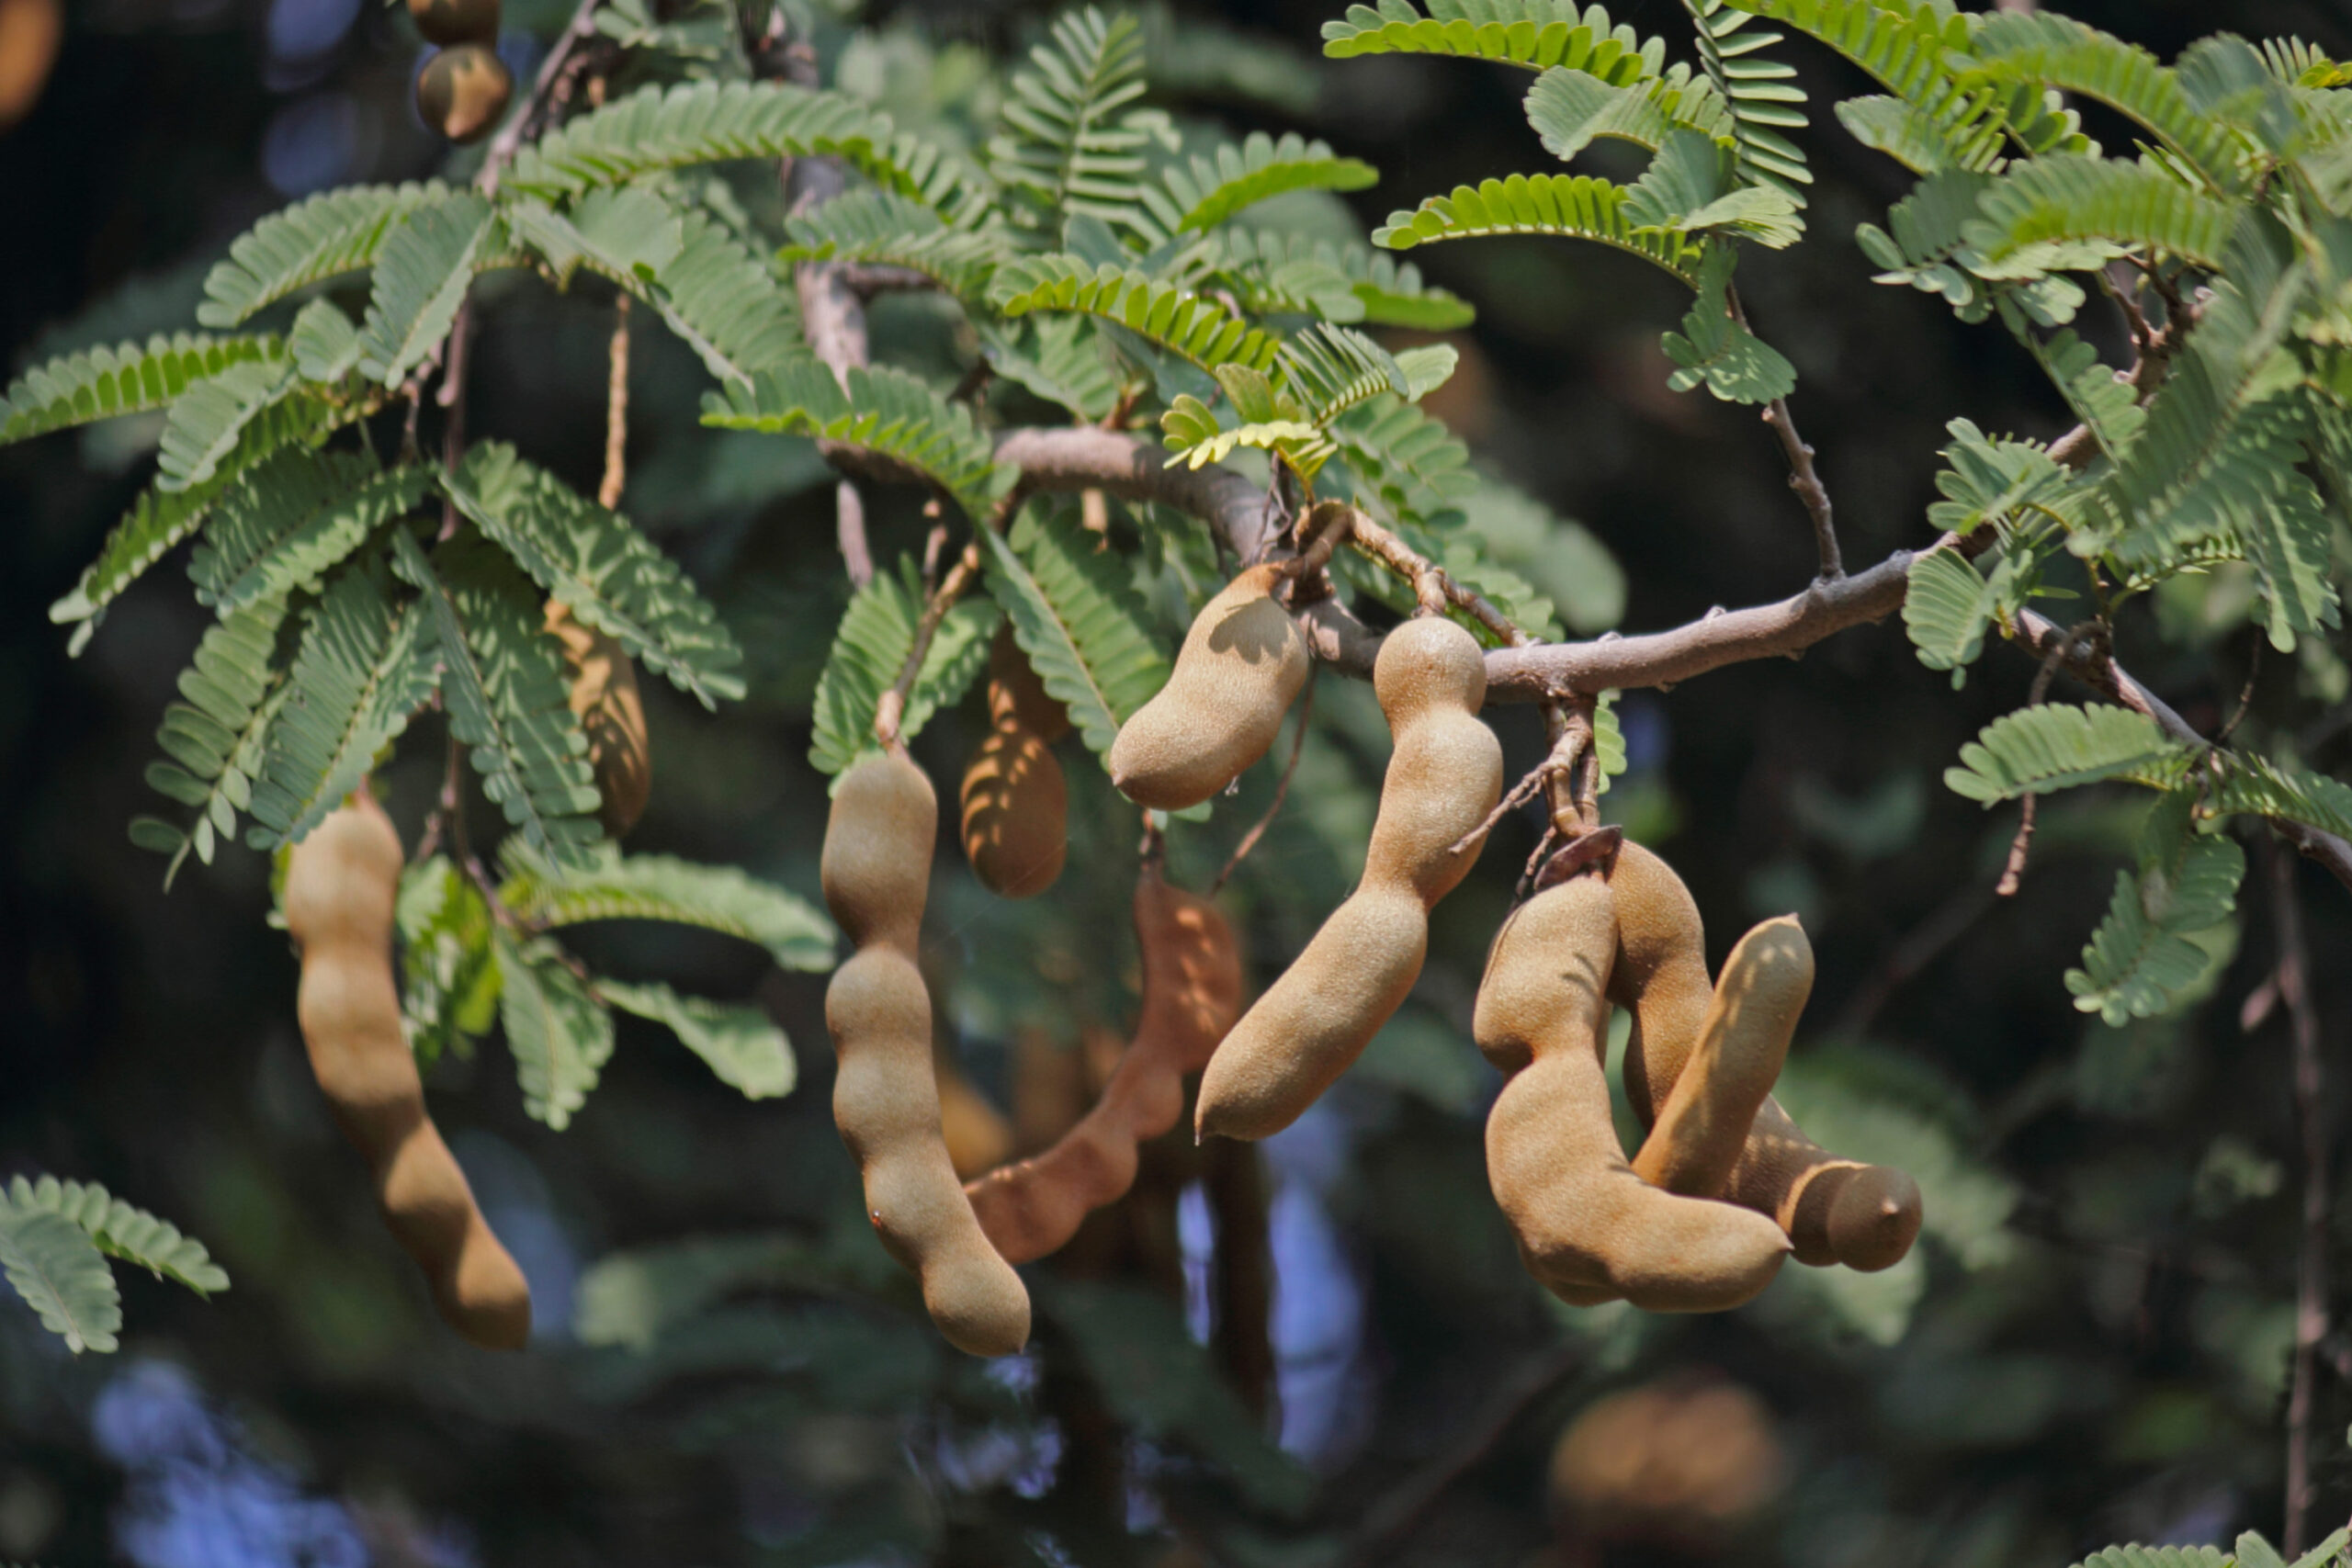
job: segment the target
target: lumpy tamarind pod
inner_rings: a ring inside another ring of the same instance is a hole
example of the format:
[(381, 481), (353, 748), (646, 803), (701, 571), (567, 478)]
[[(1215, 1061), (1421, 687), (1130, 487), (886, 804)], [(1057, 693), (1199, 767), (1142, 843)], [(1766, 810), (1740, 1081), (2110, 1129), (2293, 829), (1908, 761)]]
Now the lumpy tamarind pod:
[(1205, 1065), (1238, 1014), (1242, 983), (1239, 953), (1232, 931), (1212, 901), (1168, 884), (1157, 865), (1148, 863), (1138, 878), (1133, 908), (1143, 964), (1143, 1005), (1136, 1033), (1110, 1074), (1093, 1109), (1046, 1152), (967, 1184), (984, 1232), (1007, 1260), (1023, 1263), (1055, 1251), (1070, 1240), (1088, 1213), (1119, 1199), (1134, 1185), (1142, 1141), (1163, 1134), (1181, 1119), (1184, 1101), (1183, 1077)]
[(479, 43), (462, 43), (439, 51), (421, 69), (415, 85), (416, 107), (422, 118), (453, 142), (469, 143), (489, 135), (504, 114), (512, 92), (513, 77), (505, 65), (492, 51)]
[(1268, 751), (1309, 672), (1310, 653), (1285, 608), (1272, 596), (1282, 570), (1272, 563), (1246, 570), (1205, 605), (1191, 626), (1168, 683), (1122, 727), (1106, 759), (1113, 783), (1133, 802), (1150, 808), (1179, 810), (1198, 804), (1221, 791)]
[(443, 1317), (469, 1341), (487, 1348), (518, 1348), (528, 1339), (531, 1314), (527, 1281), (486, 1224), (465, 1177), (425, 1111), (421, 1079), (404, 1033), (392, 965), (391, 935), (402, 855), (397, 833), (379, 805), (364, 792), (328, 816), (290, 852), (284, 890), (286, 923), (302, 955), (297, 1015), (313, 1072), (342, 1131), (370, 1164), (386, 1226), (424, 1271)]
[(1485, 840), (1480, 836), (1457, 854), (1453, 846), (1476, 832), (1501, 795), (1500, 744), (1476, 716), (1487, 688), (1483, 656), (1469, 632), (1440, 617), (1409, 621), (1386, 635), (1375, 661), (1374, 689), (1395, 739), (1362, 882), (1284, 974), (1241, 1019), (1211, 1060), (1202, 1081), (1196, 1120), (1198, 1134), (1262, 1139), (1288, 1125), (1347, 1068), (1405, 998), (1418, 977), (1426, 951), (1429, 909), (1466, 875)]
[[(1714, 998), (1705, 969), (1703, 929), (1698, 908), (1679, 875), (1655, 854), (1629, 840), (1620, 851), (1609, 878), (1618, 911), (1618, 954), (1609, 997), (1634, 1013), (1624, 1066), (1624, 1089), (1639, 1120), (1647, 1127), (1669, 1098), (1705, 1025)], [(1798, 1261), (1815, 1267), (1841, 1261), (1868, 1272), (1899, 1261), (1916, 1239), (1923, 1211), (1915, 1181), (1899, 1170), (1839, 1159), (1807, 1137), (1774, 1100), (1768, 1097), (1758, 1111), (1745, 1148), (1722, 1194), (1742, 1205), (1773, 1216), (1795, 1242)]]
[(976, 877), (993, 892), (1010, 898), (1028, 898), (1048, 890), (1063, 871), (1067, 842), (1067, 784), (1060, 764), (1041, 736), (1015, 721), (1001, 720), (983, 740), (966, 769), (961, 784), (962, 841)]
[(869, 1217), (887, 1250), (918, 1276), (927, 1310), (950, 1343), (974, 1355), (1001, 1356), (1018, 1350), (1029, 1336), (1030, 1304), (1023, 1282), (983, 1236), (947, 1154), (933, 1055), (930, 998), (915, 960), (937, 827), (936, 799), (927, 776), (904, 755), (878, 753), (863, 758), (842, 777), (832, 802), (820, 865), (827, 906), (858, 951), (836, 971), (826, 995), (827, 1025), (840, 1060), (832, 1103), (838, 1130), (861, 1169)]
[(650, 796), (650, 744), (636, 671), (625, 649), (616, 639), (580, 622), (560, 600), (548, 599), (545, 614), (545, 627), (561, 642), (571, 676), (569, 705), (588, 736), (595, 783), (600, 795), (598, 818), (606, 836), (618, 840), (639, 819)]
[(989, 670), (988, 705), (992, 722), (1001, 724), (1012, 718), (1049, 746), (1069, 734), (1072, 727), (1066, 706), (1050, 695), (1015, 640), (1009, 625), (1001, 627), (991, 646)]
[(500, 27), (500, 0), (408, 0), (408, 10), (422, 38), (439, 47), (470, 43), (495, 45)]
[(1777, 1225), (1750, 1211), (1713, 1199), (1668, 1193), (1644, 1181), (1626, 1161), (1614, 1129), (1602, 1060), (1609, 1007), (1605, 998), (1618, 941), (1611, 889), (1588, 874), (1544, 890), (1517, 909), (1497, 935), (1477, 995), (1473, 1034), (1482, 1053), (1510, 1076), (1490, 1113), (1486, 1136), (1490, 1183), (1532, 1274), (1564, 1301), (1582, 1305), (1622, 1297), (1647, 1311), (1725, 1310), (1753, 1298), (1773, 1279), (1791, 1246)]
[(1643, 1179), (1668, 1191), (1705, 1196), (1722, 1195), (1781, 1070), (1814, 979), (1814, 960), (1809, 942), (1793, 916), (1761, 922), (1744, 936), (1724, 962), (1695, 1046), (1632, 1166)]

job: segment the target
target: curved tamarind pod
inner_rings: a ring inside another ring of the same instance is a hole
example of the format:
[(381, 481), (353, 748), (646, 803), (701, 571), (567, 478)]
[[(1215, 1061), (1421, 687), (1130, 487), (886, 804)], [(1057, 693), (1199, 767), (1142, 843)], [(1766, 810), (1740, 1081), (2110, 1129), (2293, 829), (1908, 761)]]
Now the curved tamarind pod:
[(1814, 978), (1814, 954), (1800, 924), (1792, 916), (1762, 921), (1745, 935), (1725, 960), (1695, 1046), (1632, 1166), (1643, 1179), (1668, 1191), (1702, 1196), (1723, 1195), (1780, 1072)]
[(987, 697), (991, 721), (1000, 724), (1013, 719), (1049, 746), (1071, 733), (1072, 726), (1066, 706), (1047, 693), (1007, 626), (1001, 627), (990, 648)]
[(1198, 1134), (1262, 1139), (1288, 1125), (1349, 1066), (1411, 990), (1426, 953), (1429, 909), (1466, 875), (1485, 840), (1482, 835), (1457, 855), (1453, 845), (1476, 831), (1500, 796), (1502, 762), (1499, 743), (1476, 716), (1486, 690), (1484, 660), (1475, 637), (1449, 620), (1425, 616), (1389, 632), (1375, 661), (1374, 688), (1395, 739), (1362, 881), (1284, 974), (1242, 1018), (1215, 1054), (1203, 1077), (1196, 1118)]
[(284, 889), (286, 923), (302, 955), (297, 1015), (313, 1072), (345, 1137), (369, 1160), (386, 1226), (424, 1273), (443, 1317), (470, 1342), (486, 1348), (519, 1349), (528, 1338), (532, 1313), (527, 1280), (489, 1227), (458, 1164), (426, 1111), (416, 1064), (404, 1034), (390, 953), (394, 909), (402, 857), (397, 832), (374, 798), (363, 793), (325, 818), (290, 853)]
[(1067, 784), (1060, 764), (1040, 735), (1015, 721), (1001, 720), (984, 739), (966, 769), (961, 784), (962, 841), (976, 877), (991, 891), (1009, 898), (1029, 898), (1048, 889), (1063, 871), (1067, 844)]
[(987, 1236), (1010, 1262), (1025, 1262), (1055, 1251), (1070, 1240), (1088, 1213), (1123, 1197), (1136, 1179), (1139, 1143), (1165, 1133), (1181, 1119), (1184, 1100), (1183, 1077), (1205, 1066), (1238, 1014), (1242, 983), (1239, 952), (1232, 931), (1212, 901), (1166, 883), (1157, 866), (1148, 863), (1138, 878), (1133, 907), (1143, 963), (1143, 1008), (1135, 1036), (1114, 1067), (1093, 1109), (1046, 1152), (966, 1184)]
[(478, 141), (491, 134), (504, 114), (512, 96), (513, 77), (507, 67), (492, 49), (480, 42), (464, 42), (442, 50), (426, 61), (414, 84), (414, 99), (421, 118), (450, 141), (463, 144)]
[(1168, 683), (1123, 726), (1106, 759), (1112, 781), (1129, 799), (1148, 808), (1186, 809), (1216, 795), (1267, 753), (1309, 672), (1310, 653), (1285, 608), (1272, 596), (1283, 575), (1278, 564), (1246, 569), (1205, 605), (1191, 626)]
[(598, 817), (606, 836), (616, 840), (624, 836), (641, 816), (650, 794), (650, 757), (645, 717), (634, 665), (617, 640), (580, 622), (561, 602), (550, 597), (546, 605), (545, 627), (561, 642), (571, 678), (568, 703), (589, 738), (594, 778), (600, 799)]
[(1716, 1311), (1749, 1301), (1775, 1277), (1791, 1243), (1769, 1219), (1727, 1202), (1665, 1191), (1644, 1181), (1625, 1159), (1614, 1129), (1602, 1060), (1609, 1007), (1605, 998), (1617, 945), (1616, 917), (1608, 884), (1588, 874), (1540, 893), (1514, 912), (1497, 936), (1477, 996), (1473, 1033), (1482, 1053), (1510, 1077), (1489, 1114), (1486, 1136), (1490, 1186), (1516, 1235), (1529, 1271), (1563, 1300), (1581, 1306), (1621, 1297), (1650, 1311)]
[(427, 42), (440, 46), (476, 42), (494, 47), (500, 28), (500, 0), (408, 0), (408, 10), (420, 33)]
[(953, 1168), (944, 1138), (942, 1107), (933, 1066), (930, 998), (914, 960), (938, 825), (935, 795), (924, 773), (904, 755), (876, 753), (862, 760), (842, 778), (832, 803), (820, 861), (820, 878), (827, 905), (858, 951), (836, 971), (826, 994), (827, 1024), (840, 1061), (832, 1104), (837, 1126), (862, 1171), (868, 1214), (887, 1249), (919, 1277), (927, 1309), (949, 1342), (974, 1355), (1009, 1355), (1027, 1341), (1030, 1303), (1021, 1280), (982, 1236)]
[[(1707, 980), (1701, 915), (1679, 875), (1654, 853), (1630, 841), (1623, 846), (1609, 878), (1618, 909), (1619, 946), (1609, 998), (1634, 1013), (1623, 1073), (1628, 1100), (1645, 1127), (1668, 1100), (1715, 1002)], [(1866, 1271), (1890, 1267), (1906, 1254), (1918, 1231), (1922, 1206), (1916, 1184), (1903, 1171), (1839, 1159), (1809, 1138), (1770, 1096), (1758, 1111), (1745, 1148), (1722, 1193), (1737, 1203), (1775, 1217), (1795, 1242), (1798, 1261), (1817, 1267), (1839, 1261)]]

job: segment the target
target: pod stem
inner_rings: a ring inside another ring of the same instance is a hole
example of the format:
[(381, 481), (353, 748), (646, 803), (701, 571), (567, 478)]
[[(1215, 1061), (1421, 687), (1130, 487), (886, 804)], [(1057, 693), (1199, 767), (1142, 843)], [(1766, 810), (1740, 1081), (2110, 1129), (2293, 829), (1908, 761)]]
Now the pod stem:
[(597, 498), (599, 504), (608, 510), (616, 508), (626, 484), (626, 453), (628, 420), (629, 334), (631, 297), (624, 292), (616, 297), (615, 322), (609, 348), (607, 424), (604, 469)]

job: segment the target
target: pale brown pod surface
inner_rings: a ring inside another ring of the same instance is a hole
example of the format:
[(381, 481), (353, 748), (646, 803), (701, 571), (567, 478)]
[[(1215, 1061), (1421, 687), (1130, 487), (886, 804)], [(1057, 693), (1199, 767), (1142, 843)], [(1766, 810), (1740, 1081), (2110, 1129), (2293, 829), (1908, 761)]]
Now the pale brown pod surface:
[(514, 85), (510, 71), (492, 51), (478, 43), (463, 43), (440, 51), (426, 62), (416, 80), (415, 99), (420, 117), (448, 140), (463, 144), (479, 141), (493, 130), (506, 110)]
[(1724, 1193), (1780, 1073), (1814, 979), (1814, 961), (1810, 943), (1793, 916), (1761, 922), (1744, 936), (1724, 963), (1698, 1040), (1633, 1166), (1645, 1179), (1669, 1191), (1706, 1196)]
[[(1618, 909), (1618, 965), (1608, 994), (1634, 1015), (1623, 1066), (1628, 1100), (1645, 1126), (1652, 1125), (1671, 1096), (1707, 1026), (1716, 990), (1707, 980), (1701, 914), (1679, 875), (1657, 856), (1629, 840), (1620, 851), (1609, 878)], [(1866, 1271), (1891, 1266), (1908, 1252), (1921, 1224), (1922, 1209), (1916, 1183), (1902, 1171), (1844, 1160), (1815, 1144), (1770, 1096), (1766, 1097), (1721, 1195), (1776, 1219), (1795, 1244), (1797, 1260), (1814, 1267), (1843, 1262)], [(1871, 1178), (1841, 1209), (1838, 1201), (1859, 1171)]]
[(650, 757), (646, 721), (634, 663), (617, 640), (580, 622), (560, 601), (550, 598), (546, 606), (546, 626), (562, 644), (571, 678), (569, 705), (589, 739), (594, 773), (600, 798), (598, 816), (605, 835), (617, 840), (638, 822), (650, 795)]
[(877, 753), (861, 759), (837, 784), (820, 861), (820, 877), (828, 906), (858, 951), (836, 971), (826, 995), (827, 1025), (840, 1061), (832, 1101), (837, 1127), (861, 1169), (869, 1217), (887, 1250), (919, 1276), (926, 1308), (948, 1341), (971, 1354), (1001, 1357), (1027, 1342), (1031, 1307), (1023, 1282), (984, 1237), (956, 1173), (945, 1142), (933, 1050), (930, 998), (914, 962), (937, 828), (936, 798), (924, 773), (904, 755)]
[(1788, 1482), (1790, 1467), (1770, 1412), (1755, 1395), (1734, 1384), (1679, 1376), (1611, 1394), (1590, 1404), (1563, 1431), (1551, 1461), (1551, 1496), (1575, 1539), (1662, 1547), (1712, 1561), (1768, 1508)]
[(1308, 674), (1311, 656), (1289, 613), (1272, 595), (1281, 578), (1280, 567), (1271, 564), (1246, 570), (1204, 606), (1190, 627), (1167, 685), (1123, 726), (1106, 759), (1113, 784), (1138, 806), (1165, 810), (1183, 809), (1211, 798), (1266, 754)]
[(1135, 919), (1143, 963), (1143, 1008), (1135, 1036), (1114, 1067), (1092, 1110), (1046, 1152), (967, 1184), (967, 1189), (988, 1237), (1009, 1260), (1023, 1263), (1057, 1250), (1070, 1239), (1088, 1213), (1125, 1195), (1136, 1178), (1139, 1143), (1165, 1133), (1180, 1120), (1184, 1103), (1183, 1077), (1205, 1065), (1239, 1012), (1242, 977), (1238, 948), (1230, 927), (1212, 901), (1168, 884), (1156, 865), (1146, 864), (1135, 894)]
[(1625, 1158), (1615, 1134), (1602, 1061), (1617, 929), (1610, 887), (1595, 876), (1580, 876), (1539, 894), (1513, 913), (1496, 939), (1478, 993), (1473, 1031), (1481, 1052), (1510, 1075), (1489, 1114), (1486, 1138), (1490, 1182), (1532, 1273), (1571, 1305), (1623, 1298), (1647, 1311), (1724, 1310), (1754, 1298), (1774, 1277), (1791, 1244), (1771, 1221), (1729, 1203), (1666, 1192), (1640, 1179)]
[(495, 45), (501, 22), (499, 0), (408, 0), (408, 11), (421, 36), (428, 42), (443, 47), (469, 43)]
[(1237, 1024), (1204, 1074), (1196, 1119), (1198, 1134), (1263, 1139), (1291, 1123), (1349, 1066), (1402, 1002), (1419, 975), (1427, 946), (1429, 909), (1466, 875), (1485, 840), (1479, 836), (1457, 854), (1453, 846), (1476, 831), (1501, 795), (1500, 745), (1476, 715), (1485, 696), (1485, 661), (1472, 635), (1443, 618), (1425, 617), (1399, 626), (1385, 638), (1374, 666), (1374, 689), (1395, 739), (1360, 887), (1332, 915), (1297, 959)]
[(421, 1079), (403, 1032), (390, 947), (402, 856), (396, 830), (373, 798), (363, 793), (329, 816), (290, 852), (284, 890), (286, 923), (302, 955), (297, 1013), (312, 1070), (342, 1131), (370, 1164), (384, 1223), (424, 1273), (443, 1317), (469, 1341), (487, 1348), (519, 1348), (528, 1338), (531, 1318), (528, 1283), (484, 1220), (463, 1174), (425, 1111)]
[(964, 773), (961, 788), (962, 841), (976, 877), (991, 891), (1009, 898), (1027, 898), (1047, 891), (1063, 871), (1067, 846), (1068, 786), (1061, 765), (1043, 738), (1013, 718), (1000, 720), (976, 750)]

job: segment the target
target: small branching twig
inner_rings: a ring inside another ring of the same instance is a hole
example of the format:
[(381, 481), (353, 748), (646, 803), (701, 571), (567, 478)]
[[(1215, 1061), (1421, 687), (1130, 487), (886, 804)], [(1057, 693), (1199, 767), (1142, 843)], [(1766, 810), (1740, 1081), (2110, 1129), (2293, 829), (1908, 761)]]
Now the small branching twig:
[[(1798, 497), (1811, 522), (1816, 543), (1818, 581), (1837, 581), (1845, 576), (1840, 547), (1835, 530), (1832, 501), (1815, 467), (1815, 449), (1803, 441), (1785, 397), (1773, 399), (1762, 412), (1762, 421), (1772, 429), (1781, 445), (1790, 470), (1789, 485)], [(1731, 315), (1744, 330), (1750, 327), (1736, 288), (1727, 291)]]
[(1210, 894), (1219, 892), (1238, 868), (1261, 841), (1282, 809), (1302, 756), (1311, 716), (1315, 685), (1315, 671), (1310, 665), (1309, 676), (1300, 699), (1292, 750), (1280, 776), (1272, 798), (1264, 813), (1241, 838), (1211, 886)]
[(615, 309), (615, 324), (609, 349), (607, 425), (604, 471), (598, 493), (599, 504), (609, 510), (616, 508), (626, 485), (626, 451), (628, 436), (628, 402), (630, 295), (618, 294)]
[[(2022, 798), (2019, 826), (2011, 845), (2003, 872), (1995, 890), (1998, 897), (2009, 897), (2018, 893), (2027, 864), (2036, 823), (2039, 795), (2029, 790)], [(2063, 640), (2045, 656), (2030, 688), (2027, 706), (2041, 705), (2059, 666), (2080, 640), (2098, 638), (2102, 623), (2087, 620), (2068, 630)]]
[(878, 701), (872, 731), (887, 750), (904, 752), (904, 741), (900, 731), (905, 710), (939, 626), (979, 574), (982, 552), (977, 540), (970, 542), (927, 600), (917, 625), (914, 639), (895, 683)]

